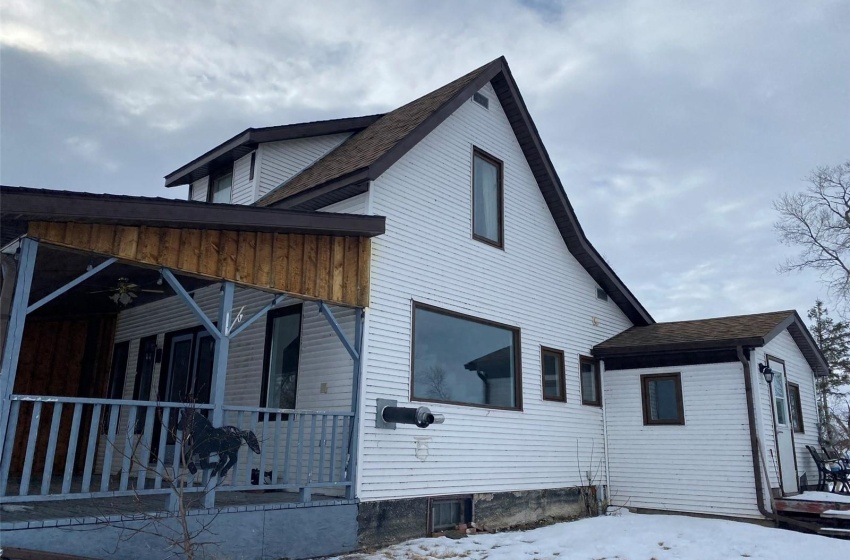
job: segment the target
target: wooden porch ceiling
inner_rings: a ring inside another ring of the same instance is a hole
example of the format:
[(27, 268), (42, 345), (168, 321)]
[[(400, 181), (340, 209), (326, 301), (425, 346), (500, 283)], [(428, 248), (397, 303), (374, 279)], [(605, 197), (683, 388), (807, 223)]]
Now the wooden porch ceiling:
[(369, 302), (370, 239), (366, 237), (167, 227), (128, 226), (105, 223), (46, 221), (29, 221), (27, 235), (47, 243), (89, 253), (115, 257), (128, 262), (157, 267), (166, 267), (178, 273), (216, 281), (227, 280), (246, 286), (271, 291), (287, 293), (299, 298), (321, 300), (349, 306), (366, 307)]

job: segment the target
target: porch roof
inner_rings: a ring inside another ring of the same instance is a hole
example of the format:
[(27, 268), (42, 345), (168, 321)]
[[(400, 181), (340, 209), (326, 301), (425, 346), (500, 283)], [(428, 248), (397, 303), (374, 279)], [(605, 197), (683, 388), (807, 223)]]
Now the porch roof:
[(817, 377), (828, 373), (828, 365), (824, 356), (795, 310), (765, 313), (653, 324), (633, 327), (595, 346), (592, 351), (594, 356), (602, 359), (669, 353), (705, 352), (732, 349), (738, 346), (747, 347), (762, 347), (780, 333), (787, 329)]
[(227, 280), (249, 287), (290, 294), (303, 299), (313, 299), (360, 307), (368, 306), (369, 283), (370, 238), (384, 232), (384, 217), (295, 211), (153, 198), (8, 187), (0, 187), (4, 241), (24, 234), (50, 244), (83, 252), (115, 257), (125, 262), (151, 267), (165, 267), (180, 273), (216, 281)]

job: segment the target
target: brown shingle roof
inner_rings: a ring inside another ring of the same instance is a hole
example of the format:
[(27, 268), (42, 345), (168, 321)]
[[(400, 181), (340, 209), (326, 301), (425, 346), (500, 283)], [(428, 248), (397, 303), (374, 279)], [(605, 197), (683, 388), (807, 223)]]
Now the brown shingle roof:
[(718, 342), (765, 337), (782, 322), (795, 313), (794, 311), (780, 311), (768, 313), (715, 318), (699, 320), (659, 323), (631, 328), (597, 345), (596, 349), (615, 349), (644, 348), (662, 345), (685, 344), (699, 342)]
[(633, 327), (593, 347), (593, 356), (600, 358), (611, 358), (619, 356), (654, 354), (668, 352), (685, 352), (734, 348), (738, 346), (747, 347), (762, 347), (786, 328), (816, 374), (824, 374), (827, 370), (826, 360), (797, 313), (791, 310), (766, 313), (714, 318), (700, 320), (659, 323)]
[(270, 206), (282, 200), (331, 182), (352, 176), (374, 164), (412, 134), (416, 128), (478, 78), (499, 65), (500, 59), (481, 67), (434, 91), (386, 114), (362, 131), (352, 136), (331, 152), (256, 202), (260, 206)]

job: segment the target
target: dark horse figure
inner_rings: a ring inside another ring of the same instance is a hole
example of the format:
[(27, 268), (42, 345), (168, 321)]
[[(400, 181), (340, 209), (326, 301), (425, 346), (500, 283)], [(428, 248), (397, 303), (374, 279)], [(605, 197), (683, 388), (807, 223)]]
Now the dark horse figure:
[[(212, 469), (210, 476), (218, 476), (223, 479), (229, 470), (237, 463), (239, 450), (243, 440), (256, 455), (261, 453), (260, 445), (256, 436), (252, 431), (239, 429), (233, 426), (224, 426), (216, 429), (209, 420), (198, 411), (184, 410), (178, 427), (190, 435), (190, 449), (191, 456), (187, 457), (189, 461), (187, 466), (192, 475), (198, 471), (193, 459), (195, 455), (199, 456), (199, 465), (202, 470)], [(210, 463), (209, 458), (212, 453), (218, 454), (219, 460), (215, 463)]]

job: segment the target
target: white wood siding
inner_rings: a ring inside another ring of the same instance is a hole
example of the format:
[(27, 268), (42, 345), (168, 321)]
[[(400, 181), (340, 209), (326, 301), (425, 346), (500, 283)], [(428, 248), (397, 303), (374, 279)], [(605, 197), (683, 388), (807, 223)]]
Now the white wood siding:
[[(578, 354), (588, 354), (592, 346), (631, 326), (628, 320), (615, 304), (595, 299), (595, 283), (566, 248), (496, 96), (489, 84), (481, 92), (490, 98), (489, 111), (469, 100), (371, 185), (368, 213), (387, 216), (386, 234), (373, 239), (371, 299), (367, 323), (367, 344), (358, 483), (358, 495), (363, 501), (444, 494), (570, 487), (581, 484), (584, 471), (598, 471), (600, 483), (603, 452), (601, 408), (581, 405), (578, 366)], [(402, 407), (410, 401), (411, 300), (521, 328), (523, 411), (492, 410), (454, 405), (428, 404), (433, 411), (446, 414), (446, 423), (423, 430), (406, 425), (394, 431), (374, 428), (375, 398), (397, 399)], [(504, 161), (505, 250), (498, 249), (471, 239), (471, 162), (473, 145)], [(565, 350), (567, 377), (567, 403), (542, 401), (540, 345)], [(416, 459), (416, 446), (428, 448), (427, 459)]]
[[(804, 433), (793, 433), (798, 475), (807, 474), (808, 484), (815, 485), (818, 479), (817, 468), (805, 446), (810, 445), (817, 447), (818, 443), (817, 424), (818, 413), (816, 403), (815, 379), (811, 368), (791, 336), (786, 329), (764, 347), (756, 349), (756, 363), (752, 366), (757, 369), (757, 363), (764, 363), (766, 354), (784, 361), (788, 382), (799, 384)], [(778, 488), (778, 457), (773, 424), (772, 399), (763, 376), (758, 374), (759, 381), (763, 431), (772, 488)]]
[(207, 176), (193, 182), (190, 188), (190, 200), (203, 202), (207, 200), (209, 177)]
[(254, 181), (250, 179), (250, 171), (251, 155), (250, 153), (235, 162), (233, 168), (233, 178), (231, 198), (231, 203), (236, 204), (253, 204), (255, 192), (254, 185)]
[[(608, 455), (612, 503), (631, 507), (730, 516), (760, 518), (757, 506), (743, 373), (740, 362), (660, 368), (606, 371), (604, 375), (605, 404), (607, 413)], [(681, 372), (685, 426), (643, 425), (641, 374)]]
[(264, 195), (313, 163), (339, 145), (352, 134), (343, 133), (307, 138), (272, 142), (260, 144), (258, 157), (259, 169), (254, 170), (259, 173), (258, 198)]

